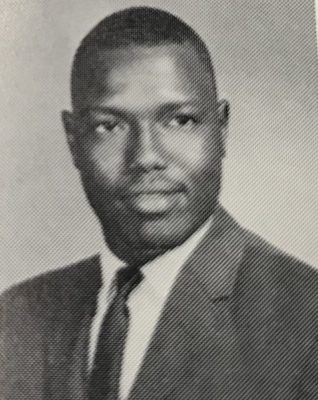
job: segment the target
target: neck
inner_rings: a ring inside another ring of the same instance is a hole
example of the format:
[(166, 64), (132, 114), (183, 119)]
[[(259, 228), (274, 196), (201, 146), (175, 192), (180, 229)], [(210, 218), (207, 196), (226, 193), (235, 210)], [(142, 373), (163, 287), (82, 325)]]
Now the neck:
[(143, 265), (170, 250), (170, 248), (157, 247), (155, 248), (147, 248), (146, 246), (142, 247), (142, 246), (135, 247), (126, 242), (124, 238), (120, 235), (116, 235), (113, 231), (110, 231), (105, 228), (103, 228), (104, 237), (107, 244), (111, 251), (120, 259), (132, 266), (139, 266)]
[(169, 246), (163, 247), (164, 246), (153, 247), (138, 245), (130, 243), (127, 239), (125, 235), (121, 235), (120, 232), (108, 229), (104, 225), (103, 228), (104, 238), (110, 250), (120, 259), (131, 266), (141, 266), (170, 251), (186, 242), (191, 237), (195, 234), (200, 234), (201, 231), (205, 232), (207, 230), (203, 227), (208, 226), (207, 222), (211, 220), (211, 216), (198, 227), (181, 242), (175, 242)]

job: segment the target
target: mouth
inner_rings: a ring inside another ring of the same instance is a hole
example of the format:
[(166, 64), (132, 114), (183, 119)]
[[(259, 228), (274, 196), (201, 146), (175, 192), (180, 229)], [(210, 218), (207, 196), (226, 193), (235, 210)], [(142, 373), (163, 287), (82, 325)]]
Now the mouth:
[(133, 191), (128, 194), (125, 198), (125, 202), (129, 208), (136, 212), (140, 214), (151, 215), (161, 215), (166, 214), (170, 212), (174, 209), (184, 206), (185, 200), (185, 192), (178, 190), (143, 190), (141, 191)]

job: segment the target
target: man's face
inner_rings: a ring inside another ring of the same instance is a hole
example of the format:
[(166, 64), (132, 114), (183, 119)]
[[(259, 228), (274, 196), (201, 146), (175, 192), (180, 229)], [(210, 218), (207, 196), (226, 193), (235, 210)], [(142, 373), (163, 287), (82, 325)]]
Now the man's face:
[[(97, 63), (94, 81), (74, 106), (74, 114), (64, 113), (64, 122), (75, 164), (79, 170), (85, 191), (90, 202), (101, 222), (108, 242), (116, 253), (124, 258), (127, 252), (156, 252), (182, 244), (212, 213), (217, 201), (220, 186), (223, 151), (223, 136), (226, 125), (225, 108), (224, 103), (218, 105), (208, 69), (203, 66), (195, 52), (189, 47), (171, 45), (156, 47), (137, 47), (105, 51)], [(121, 246), (127, 250), (121, 251)]]

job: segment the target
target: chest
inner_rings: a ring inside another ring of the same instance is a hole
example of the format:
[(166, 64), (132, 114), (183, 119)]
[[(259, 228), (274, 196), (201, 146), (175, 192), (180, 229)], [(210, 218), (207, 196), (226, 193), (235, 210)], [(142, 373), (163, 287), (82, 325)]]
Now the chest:
[[(142, 398), (186, 400), (230, 399), (252, 399), (291, 400), (297, 397), (304, 347), (304, 343), (294, 331), (287, 330), (277, 322), (276, 318), (256, 316), (247, 320), (237, 320), (243, 315), (233, 313), (233, 307), (226, 301), (221, 301), (209, 306), (202, 316), (202, 310), (184, 310), (181, 304), (177, 309), (173, 307), (166, 308), (156, 326), (152, 337), (145, 351), (145, 355), (132, 388), (129, 400), (138, 400)], [(88, 319), (82, 322), (78, 339), (74, 345), (68, 359), (67, 374), (62, 375), (70, 399), (85, 399), (89, 323)], [(61, 391), (61, 380), (55, 376), (52, 380)], [(60, 399), (54, 395), (59, 392), (52, 387), (51, 392), (52, 399)], [(60, 375), (63, 369), (59, 367)], [(64, 346), (59, 345), (59, 350)]]

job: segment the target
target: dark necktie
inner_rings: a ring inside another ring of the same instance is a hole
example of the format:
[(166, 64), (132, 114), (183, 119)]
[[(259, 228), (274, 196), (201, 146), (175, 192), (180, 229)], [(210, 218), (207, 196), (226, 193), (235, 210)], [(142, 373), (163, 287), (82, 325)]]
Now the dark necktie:
[(112, 301), (104, 318), (100, 332), (94, 362), (89, 381), (88, 394), (89, 392), (89, 400), (117, 400), (119, 395), (119, 388), (121, 369), (125, 345), (129, 324), (129, 311), (127, 305), (128, 296), (131, 292), (141, 281), (143, 276), (139, 269), (127, 267), (118, 271), (116, 281), (117, 287), (117, 291)]

